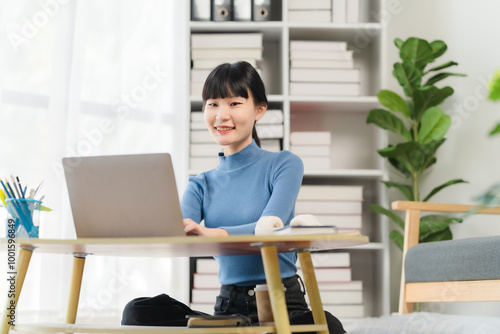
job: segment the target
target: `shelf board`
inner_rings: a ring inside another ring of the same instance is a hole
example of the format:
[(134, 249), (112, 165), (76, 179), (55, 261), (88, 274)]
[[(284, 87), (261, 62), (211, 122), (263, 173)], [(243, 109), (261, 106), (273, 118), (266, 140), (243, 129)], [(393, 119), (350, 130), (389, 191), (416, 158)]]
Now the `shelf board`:
[(361, 30), (359, 29), (368, 30), (381, 30), (381, 24), (374, 22), (350, 23), (315, 23), (287, 22), (287, 27), (294, 29), (319, 29), (342, 30)]
[(339, 97), (333, 96), (290, 96), (289, 98), (291, 111), (301, 111), (300, 108), (308, 111), (312, 109), (319, 112), (367, 112), (371, 109), (380, 107), (380, 104), (376, 96)]
[(331, 170), (305, 170), (304, 177), (328, 177), (351, 178), (360, 178), (377, 179), (385, 177), (385, 171), (378, 169), (333, 169)]

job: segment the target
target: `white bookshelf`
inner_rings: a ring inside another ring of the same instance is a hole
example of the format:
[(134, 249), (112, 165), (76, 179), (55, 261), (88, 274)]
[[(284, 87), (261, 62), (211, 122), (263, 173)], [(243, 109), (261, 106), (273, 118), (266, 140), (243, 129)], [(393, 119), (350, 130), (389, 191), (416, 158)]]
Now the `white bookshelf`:
[[(365, 311), (367, 317), (386, 315), (390, 312), (390, 300), (389, 253), (387, 220), (369, 211), (369, 203), (380, 203), (386, 206), (384, 188), (380, 181), (388, 178), (376, 150), (385, 146), (386, 140), (383, 132), (374, 126), (365, 124), (369, 109), (380, 107), (375, 94), (383, 88), (382, 75), (386, 70), (382, 61), (386, 47), (384, 23), (378, 20), (385, 7), (385, 0), (360, 0), (361, 23), (304, 23), (288, 22), (288, 0), (272, 0), (272, 20), (265, 22), (198, 22), (188, 20), (188, 37), (193, 33), (262, 32), (263, 36), (263, 60), (261, 64), (263, 80), (266, 86), (270, 108), (277, 108), (284, 111), (284, 137), (282, 141), (282, 149), (290, 149), (289, 136), (291, 131), (332, 131), (331, 160), (331, 170), (305, 170), (304, 184), (318, 184), (363, 185), (364, 193), (362, 233), (370, 237), (370, 244), (350, 249), (353, 272), (353, 279), (362, 280)], [(361, 69), (361, 95), (352, 97), (334, 96), (306, 96), (289, 94), (289, 40), (303, 40), (348, 41), (348, 49), (354, 50), (354, 66)], [(191, 111), (200, 111), (202, 103), (201, 97), (188, 94)], [(189, 175), (194, 175), (202, 171), (189, 170)], [(190, 68), (186, 68), (186, 76), (190, 77)], [(185, 54), (191, 54), (189, 48)], [(186, 1), (188, 7), (190, 1)]]

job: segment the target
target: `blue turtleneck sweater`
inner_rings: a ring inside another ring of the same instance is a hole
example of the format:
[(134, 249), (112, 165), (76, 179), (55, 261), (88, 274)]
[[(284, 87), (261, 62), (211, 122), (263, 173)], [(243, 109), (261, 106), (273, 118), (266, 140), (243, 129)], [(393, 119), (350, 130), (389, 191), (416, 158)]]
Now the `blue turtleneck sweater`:
[[(199, 224), (203, 219), (207, 228), (224, 228), (230, 235), (245, 234), (254, 234), (256, 224), (261, 216), (279, 216), (285, 225), (289, 224), (294, 215), (294, 207), (303, 176), (303, 163), (298, 157), (288, 151), (276, 153), (264, 151), (253, 142), (245, 148), (232, 155), (219, 157), (219, 167), (190, 178), (181, 202), (183, 218), (190, 218)], [(261, 255), (243, 255), (241, 256), (223, 256), (215, 257), (219, 265), (219, 280), (220, 284), (252, 285), (266, 283)], [(280, 265), (282, 278), (292, 277), (296, 272), (296, 253), (284, 253), (279, 255)]]

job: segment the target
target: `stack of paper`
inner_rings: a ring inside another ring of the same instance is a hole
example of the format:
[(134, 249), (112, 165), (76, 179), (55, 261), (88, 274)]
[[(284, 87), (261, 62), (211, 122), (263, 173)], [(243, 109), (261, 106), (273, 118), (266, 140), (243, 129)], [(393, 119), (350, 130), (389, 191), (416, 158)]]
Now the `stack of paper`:
[(213, 315), (216, 298), (220, 292), (220, 284), (218, 280), (218, 264), (214, 258), (198, 258), (196, 261), (196, 270), (193, 274), (193, 288), (191, 291), (191, 300), (190, 307), (195, 310), (211, 314)]
[(263, 46), (262, 41), (262, 33), (201, 33), (191, 35), (191, 57), (192, 61), (191, 80), (191, 94), (197, 96), (201, 96), (204, 83), (211, 70), (222, 63), (232, 63), (243, 60), (248, 62), (257, 68), (257, 61), (262, 59)]
[(302, 41), (296, 40), (290, 42), (290, 58), (291, 62), (290, 71), (290, 95), (316, 95), (339, 96), (356, 96), (360, 95), (360, 70), (354, 67), (353, 54), (353, 50), (347, 50), (347, 43), (340, 41)]
[(299, 156), (302, 160), (304, 164), (304, 169), (308, 170), (315, 169), (330, 169), (331, 153), (330, 147), (331, 143), (331, 133), (327, 131), (305, 131), (303, 132), (291, 132), (290, 137), (290, 148), (291, 152)]
[(205, 123), (203, 114), (200, 110), (191, 112), (190, 151), (190, 170), (203, 171), (212, 169), (217, 166), (219, 161), (217, 153), (222, 151), (222, 146), (217, 145), (209, 132)]
[(291, 22), (323, 23), (330, 22), (341, 24), (348, 23), (360, 23), (360, 0), (310, 0), (306, 1), (302, 0), (289, 0), (288, 11), (288, 21)]
[(261, 142), (261, 148), (268, 151), (277, 152), (281, 151), (281, 141), (283, 137), (284, 132), (283, 117), (283, 110), (271, 109), (266, 111), (265, 115), (256, 123), (256, 127), (257, 133)]

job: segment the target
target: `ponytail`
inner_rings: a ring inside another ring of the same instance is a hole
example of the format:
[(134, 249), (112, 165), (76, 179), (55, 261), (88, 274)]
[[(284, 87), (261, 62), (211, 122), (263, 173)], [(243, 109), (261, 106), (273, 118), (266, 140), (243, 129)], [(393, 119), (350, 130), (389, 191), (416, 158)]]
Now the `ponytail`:
[(255, 142), (259, 148), (261, 147), (260, 140), (257, 133), (256, 128), (255, 121), (252, 132), (252, 137), (254, 141), (255, 139)]

